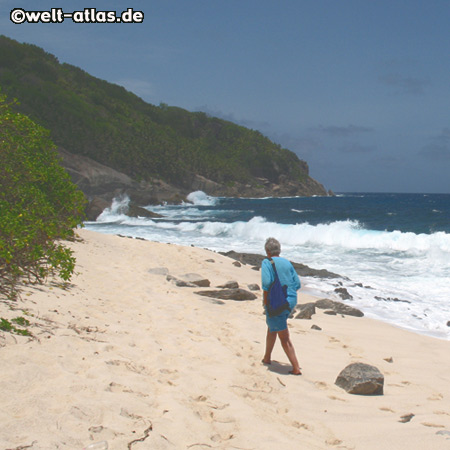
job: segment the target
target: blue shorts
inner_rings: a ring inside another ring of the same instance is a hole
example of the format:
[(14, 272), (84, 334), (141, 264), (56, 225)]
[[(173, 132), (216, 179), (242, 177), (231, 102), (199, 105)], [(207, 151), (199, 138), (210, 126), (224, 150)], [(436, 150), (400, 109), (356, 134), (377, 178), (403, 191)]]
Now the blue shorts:
[(271, 317), (266, 313), (266, 322), (268, 326), (270, 332), (278, 332), (287, 329), (287, 320), (290, 314), (290, 311), (286, 310), (277, 316)]

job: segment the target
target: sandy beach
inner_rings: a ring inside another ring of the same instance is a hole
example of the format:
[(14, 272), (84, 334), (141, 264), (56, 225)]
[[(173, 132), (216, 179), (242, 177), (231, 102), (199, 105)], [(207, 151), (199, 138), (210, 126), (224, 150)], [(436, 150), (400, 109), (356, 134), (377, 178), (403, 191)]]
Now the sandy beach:
[[(167, 274), (178, 278), (187, 273), (196, 273), (209, 280), (212, 288), (234, 279), (245, 290), (252, 283), (260, 284), (260, 273), (245, 265), (237, 267), (232, 259), (207, 250), (152, 242), (78, 230), (80, 239), (69, 244), (77, 259), (76, 273), (67, 287), (49, 280), (46, 285), (27, 287), (17, 302), (0, 302), (0, 317), (10, 320), (19, 316), (29, 319), (32, 338), (0, 331), (1, 378), (0, 449), (81, 449), (95, 442), (107, 441), (109, 449), (330, 449), (450, 449), (450, 342), (416, 334), (372, 319), (338, 315), (331, 316), (318, 309), (311, 320), (290, 319), (290, 332), (303, 373), (302, 377), (289, 375), (290, 365), (278, 342), (275, 348), (272, 365), (262, 365), (266, 328), (259, 291), (257, 300), (218, 302), (194, 293), (207, 288), (179, 287), (167, 279)], [(352, 361), (375, 365), (384, 374), (384, 396), (352, 396), (334, 384), (339, 372)], [(315, 300), (300, 291), (299, 303)], [(322, 330), (310, 329), (315, 324)]]

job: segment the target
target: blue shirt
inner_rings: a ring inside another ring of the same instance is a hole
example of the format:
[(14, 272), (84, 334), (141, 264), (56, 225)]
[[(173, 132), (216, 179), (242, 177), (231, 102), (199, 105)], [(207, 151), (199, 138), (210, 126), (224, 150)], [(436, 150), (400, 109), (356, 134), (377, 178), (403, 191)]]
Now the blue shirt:
[[(275, 264), (278, 276), (282, 285), (287, 285), (287, 293), (288, 297), (287, 299), (292, 309), (297, 303), (297, 290), (301, 288), (301, 283), (297, 273), (296, 272), (290, 261), (282, 257), (271, 257)], [(261, 268), (261, 273), (262, 287), (264, 291), (268, 291), (275, 278), (274, 271), (270, 262), (267, 258), (263, 260)]]

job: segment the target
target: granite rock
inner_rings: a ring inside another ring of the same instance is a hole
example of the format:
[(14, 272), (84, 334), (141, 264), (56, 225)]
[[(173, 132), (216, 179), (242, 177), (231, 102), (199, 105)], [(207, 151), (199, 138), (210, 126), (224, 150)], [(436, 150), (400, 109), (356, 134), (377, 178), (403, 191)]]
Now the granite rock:
[(383, 395), (384, 377), (377, 367), (368, 364), (362, 363), (352, 363), (343, 369), (336, 379), (335, 384), (351, 394), (364, 395)]
[(237, 301), (254, 300), (258, 297), (249, 291), (245, 290), (241, 288), (236, 289), (226, 289), (203, 291), (196, 291), (195, 293), (202, 296), (224, 300), (233, 300)]

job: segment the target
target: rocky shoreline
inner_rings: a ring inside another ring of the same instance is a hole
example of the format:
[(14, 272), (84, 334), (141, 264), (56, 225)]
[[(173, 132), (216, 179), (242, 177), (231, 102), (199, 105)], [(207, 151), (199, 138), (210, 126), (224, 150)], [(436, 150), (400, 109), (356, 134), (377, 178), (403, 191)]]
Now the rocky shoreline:
[[(294, 182), (281, 175), (277, 184), (260, 177), (257, 185), (245, 184), (235, 182), (231, 184), (215, 182), (197, 174), (189, 174), (176, 186), (156, 178), (150, 181), (137, 181), (125, 174), (84, 156), (71, 153), (60, 147), (58, 151), (61, 158), (61, 163), (68, 173), (73, 181), (86, 196), (88, 203), (86, 211), (87, 219), (93, 221), (105, 208), (110, 207), (113, 199), (122, 195), (127, 195), (130, 199), (130, 204), (136, 207), (140, 207), (165, 203), (176, 204), (186, 201), (186, 197), (189, 193), (200, 190), (212, 196), (241, 197), (251, 197), (258, 198), (263, 197), (306, 196), (318, 195), (322, 196), (335, 195), (330, 191), (326, 191), (323, 185), (309, 177), (303, 181)], [(138, 215), (146, 216), (142, 209)]]

